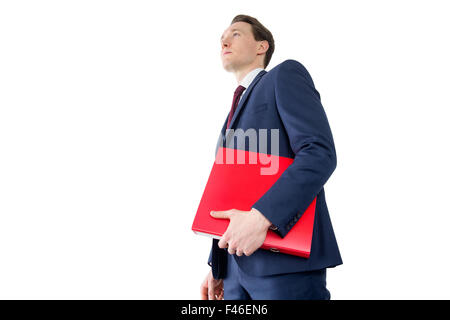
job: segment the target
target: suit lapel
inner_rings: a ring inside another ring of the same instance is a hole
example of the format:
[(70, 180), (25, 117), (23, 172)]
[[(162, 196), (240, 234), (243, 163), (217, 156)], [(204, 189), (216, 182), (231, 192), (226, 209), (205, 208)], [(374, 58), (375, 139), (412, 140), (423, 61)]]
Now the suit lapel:
[(231, 129), (232, 128), (234, 123), (239, 115), (244, 106), (246, 101), (252, 90), (256, 84), (267, 71), (263, 70), (261, 70), (246, 90), (243, 97), (241, 98), (235, 111), (232, 120), (231, 120), (229, 129)]

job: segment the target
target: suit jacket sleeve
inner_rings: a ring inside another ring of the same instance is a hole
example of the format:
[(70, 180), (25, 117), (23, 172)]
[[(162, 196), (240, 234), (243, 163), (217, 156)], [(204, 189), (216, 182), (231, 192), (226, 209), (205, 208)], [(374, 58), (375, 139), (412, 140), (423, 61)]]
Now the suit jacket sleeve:
[(319, 92), (315, 89), (312, 79), (304, 66), (295, 60), (286, 60), (279, 67), (275, 76), (275, 101), (278, 112), (289, 139), (289, 144), (295, 155), (294, 160), (274, 184), (253, 206), (278, 228), (277, 233), (284, 238), (323, 187), (326, 182), (336, 167), (336, 154), (332, 135), (326, 115), (321, 103)]

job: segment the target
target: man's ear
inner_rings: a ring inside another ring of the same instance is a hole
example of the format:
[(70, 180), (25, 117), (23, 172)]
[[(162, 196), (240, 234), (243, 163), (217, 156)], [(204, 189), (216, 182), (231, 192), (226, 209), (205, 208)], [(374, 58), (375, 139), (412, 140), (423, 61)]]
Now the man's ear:
[(267, 40), (261, 40), (263, 41), (259, 41), (258, 52), (256, 53), (261, 54), (262, 54), (266, 52), (268, 50), (269, 46), (269, 44)]

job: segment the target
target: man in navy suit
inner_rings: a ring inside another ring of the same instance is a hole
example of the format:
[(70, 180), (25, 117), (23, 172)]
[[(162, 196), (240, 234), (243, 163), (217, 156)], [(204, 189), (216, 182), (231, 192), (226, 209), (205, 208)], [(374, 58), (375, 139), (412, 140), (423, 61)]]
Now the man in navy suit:
[[(269, 71), (265, 70), (274, 51), (274, 41), (271, 33), (256, 18), (238, 14), (222, 35), (221, 42), (222, 47), (221, 56), (224, 69), (235, 74), (238, 85), (234, 98), (239, 97), (224, 123), (218, 145), (225, 147), (235, 138), (228, 139), (237, 129), (277, 131), (277, 135), (269, 135), (269, 146), (277, 144), (277, 148), (272, 147), (271, 154), (295, 159), (275, 183), (252, 207), (250, 211), (232, 210), (211, 212), (211, 217), (230, 220), (227, 230), (219, 241), (214, 239), (208, 263), (212, 267), (201, 287), (201, 299), (330, 299), (330, 293), (326, 287), (326, 269), (342, 264), (341, 258), (325, 200), (324, 185), (336, 167), (336, 154), (332, 135), (327, 118), (311, 76), (302, 64), (294, 60), (286, 60)], [(263, 243), (269, 228), (284, 238), (315, 197), (317, 197), (315, 218), (310, 257), (306, 258), (259, 249)], [(244, 142), (234, 148), (250, 151), (261, 151), (258, 143), (254, 150)], [(274, 136), (279, 141), (272, 141)]]

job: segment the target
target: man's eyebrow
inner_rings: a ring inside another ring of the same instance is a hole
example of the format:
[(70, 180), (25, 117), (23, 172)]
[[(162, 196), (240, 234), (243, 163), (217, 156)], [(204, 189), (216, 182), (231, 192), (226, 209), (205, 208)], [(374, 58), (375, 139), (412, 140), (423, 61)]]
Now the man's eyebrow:
[[(231, 32), (235, 31), (239, 31), (242, 32), (240, 29), (236, 28), (235, 28), (231, 30)], [(221, 40), (223, 40), (223, 36), (224, 38), (223, 34), (220, 39)]]

